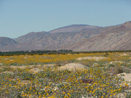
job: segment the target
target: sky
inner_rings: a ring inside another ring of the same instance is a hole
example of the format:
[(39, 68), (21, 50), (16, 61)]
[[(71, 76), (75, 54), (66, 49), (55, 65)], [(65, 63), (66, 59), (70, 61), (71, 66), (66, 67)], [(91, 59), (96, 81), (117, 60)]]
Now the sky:
[(48, 31), (61, 27), (74, 24), (86, 24), (96, 26), (108, 26), (121, 24), (127, 21), (131, 21), (131, 0), (0, 0), (0, 37), (6, 37), (15, 38), (28, 33), (31, 32)]

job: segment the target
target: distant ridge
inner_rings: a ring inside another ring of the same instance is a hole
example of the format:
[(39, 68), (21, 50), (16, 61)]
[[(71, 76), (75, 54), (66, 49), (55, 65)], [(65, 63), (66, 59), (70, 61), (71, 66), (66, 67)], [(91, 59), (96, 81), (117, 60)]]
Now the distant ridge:
[(131, 21), (129, 21), (122, 24), (117, 25), (113, 26), (103, 27), (86, 25), (82, 24), (75, 24), (55, 29), (48, 32), (43, 31), (41, 32), (31, 32), (27, 34), (14, 39), (9, 38), (5, 37), (0, 37), (0, 51), (8, 51), (35, 50), (57, 50), (64, 49), (78, 51), (93, 51), (118, 50), (131, 50)]
[(11, 45), (13, 45), (17, 43), (17, 42), (10, 38), (6, 37), (0, 37), (0, 47)]
[(128, 22), (124, 22), (126, 23), (115, 26), (107, 28), (107, 29), (100, 33), (96, 36), (90, 38), (79, 42), (71, 46), (69, 46), (73, 48), (69, 48), (76, 51), (97, 51), (112, 50), (131, 50), (131, 21)]
[(50, 31), (50, 33), (55, 33), (68, 32), (78, 32), (84, 29), (90, 29), (97, 28), (97, 26), (93, 26), (82, 24), (75, 24), (71, 25), (63, 27)]

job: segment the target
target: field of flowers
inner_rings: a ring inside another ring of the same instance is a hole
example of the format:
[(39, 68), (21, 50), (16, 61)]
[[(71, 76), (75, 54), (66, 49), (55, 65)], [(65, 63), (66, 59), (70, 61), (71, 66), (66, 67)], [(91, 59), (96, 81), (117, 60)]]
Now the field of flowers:
[[(30, 55), (8, 56), (0, 56), (0, 98), (131, 98), (131, 82), (129, 81), (124, 80), (126, 79), (119, 77), (125, 74), (119, 74), (122, 73), (126, 73), (130, 74), (131, 72), (131, 52), (115, 52), (109, 53), (111, 52), (107, 53), (87, 53), (65, 54), (52, 54), (34, 55)], [(72, 71), (67, 69), (65, 70), (59, 70), (60, 66), (64, 66), (69, 63), (73, 63), (85, 65), (85, 69)]]

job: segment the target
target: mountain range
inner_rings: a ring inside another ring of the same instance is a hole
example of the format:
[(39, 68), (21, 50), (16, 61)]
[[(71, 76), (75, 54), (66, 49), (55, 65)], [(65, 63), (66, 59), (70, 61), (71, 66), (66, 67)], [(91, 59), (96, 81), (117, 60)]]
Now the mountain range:
[(105, 27), (95, 26), (80, 24), (76, 24), (63, 27), (52, 30), (48, 32), (43, 31), (41, 32), (31, 32), (25, 35), (13, 39), (5, 37), (0, 37), (0, 51), (24, 51), (29, 50), (27, 51), (34, 50), (58, 50), (63, 49), (77, 51), (99, 51), (118, 50), (131, 50), (131, 21), (129, 21), (122, 24), (117, 25), (113, 26), (109, 26)]

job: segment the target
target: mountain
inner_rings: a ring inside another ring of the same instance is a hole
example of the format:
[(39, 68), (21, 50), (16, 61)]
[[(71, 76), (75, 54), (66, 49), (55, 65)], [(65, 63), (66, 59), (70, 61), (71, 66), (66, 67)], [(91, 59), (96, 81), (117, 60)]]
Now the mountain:
[[(89, 26), (85, 25), (71, 25), (69, 26), (68, 26), (56, 29), (49, 32), (32, 32), (25, 35), (19, 37), (14, 40), (20, 44), (17, 44), (15, 49), (19, 48), (19, 50), (33, 50), (31, 49), (36, 50), (53, 50), (65, 48), (62, 46), (71, 43), (69, 44), (73, 43), (72, 44), (77, 42), (83, 39), (87, 39), (89, 37), (97, 34), (101, 31), (102, 27)], [(77, 30), (73, 28), (76, 28), (77, 26)], [(66, 32), (65, 30), (66, 28)], [(79, 28), (79, 32), (78, 30)], [(56, 31), (57, 29), (57, 33)]]
[(0, 51), (11, 51), (30, 50), (53, 50), (66, 49), (70, 49), (76, 51), (94, 51), (113, 50), (131, 50), (131, 21), (129, 21), (122, 24), (113, 26), (104, 27), (94, 26), (80, 24), (71, 25), (55, 29), (48, 32), (43, 31), (41, 32), (31, 32), (27, 34), (14, 39), (2, 37), (0, 37)]
[(111, 50), (131, 50), (131, 21), (130, 21), (128, 22), (127, 22), (123, 24), (115, 26), (110, 27), (99, 34), (95, 36), (88, 39), (86, 39), (74, 44), (75, 45), (69, 46), (67, 47), (69, 48), (76, 51), (96, 51)]
[[(8, 48), (5, 47), (11, 47), (16, 44), (17, 44), (17, 42), (10, 38), (6, 37), (0, 37), (0, 50), (7, 51), (8, 51)], [(10, 50), (10, 49), (9, 48), (9, 50)]]
[(37, 40), (38, 38), (38, 40), (42, 38), (47, 34), (49, 33), (43, 31), (41, 32), (31, 32), (25, 35), (19, 37), (14, 40), (20, 43), (29, 41), (33, 41), (34, 39)]
[(73, 25), (66, 26), (64, 27), (58, 28), (54, 30), (50, 31), (50, 33), (58, 33), (71, 32), (80, 32), (82, 30), (86, 29), (90, 29), (99, 28), (97, 26), (93, 26), (81, 24), (75, 24)]
[(6, 37), (0, 37), (0, 47), (11, 45), (13, 45), (17, 43), (17, 42), (10, 38)]

